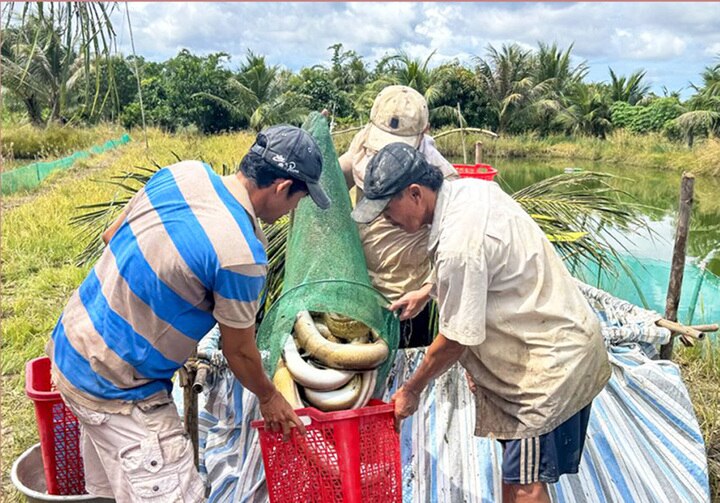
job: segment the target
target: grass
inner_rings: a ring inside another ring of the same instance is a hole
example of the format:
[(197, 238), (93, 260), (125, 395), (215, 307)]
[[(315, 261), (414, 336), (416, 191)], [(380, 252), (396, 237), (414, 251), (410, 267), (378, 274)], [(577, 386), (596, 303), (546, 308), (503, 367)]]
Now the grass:
[(711, 501), (716, 503), (720, 501), (720, 350), (720, 339), (707, 338), (692, 348), (679, 348), (675, 351), (676, 361), (680, 365), (684, 381), (688, 389), (705, 442), (708, 461)]
[[(3, 197), (2, 256), (2, 337), (0, 359), (0, 370), (2, 375), (0, 469), (2, 476), (3, 501), (20, 502), (20, 496), (12, 487), (8, 475), (11, 463), (28, 447), (38, 441), (32, 404), (24, 393), (24, 365), (27, 360), (42, 355), (45, 344), (69, 296), (86, 275), (87, 269), (74, 266), (74, 259), (85, 244), (77, 236), (77, 230), (68, 224), (76, 206), (109, 200), (115, 192), (114, 187), (96, 182), (138, 166), (151, 166), (153, 160), (163, 166), (174, 162), (176, 153), (181, 159), (202, 159), (220, 169), (222, 163), (237, 164), (251, 144), (252, 136), (241, 133), (205, 137), (193, 134), (170, 136), (152, 129), (149, 133), (150, 150), (145, 150), (140, 131), (131, 132), (134, 141), (127, 145), (79, 163), (71, 169), (50, 177), (38, 192)], [(717, 406), (720, 401), (720, 348), (706, 343), (694, 349), (677, 348), (676, 355), (691, 394), (697, 415), (707, 445), (714, 501), (720, 503), (720, 411)], [(337, 138), (338, 151), (350, 142), (351, 134), (348, 139)]]

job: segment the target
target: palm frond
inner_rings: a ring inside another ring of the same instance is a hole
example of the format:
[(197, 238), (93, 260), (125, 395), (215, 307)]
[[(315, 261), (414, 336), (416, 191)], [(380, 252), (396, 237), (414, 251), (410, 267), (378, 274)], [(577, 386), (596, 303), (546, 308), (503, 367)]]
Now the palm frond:
[(568, 233), (580, 233), (575, 240), (555, 240), (554, 244), (559, 253), (574, 267), (583, 261), (590, 261), (614, 274), (614, 265), (619, 259), (619, 252), (626, 249), (626, 245), (617, 235), (617, 230), (644, 229), (650, 232), (645, 222), (640, 217), (640, 205), (620, 200), (623, 195), (629, 199), (629, 195), (613, 187), (609, 182), (616, 176), (605, 173), (589, 172), (578, 172), (558, 175), (535, 183), (514, 193), (513, 197), (533, 218), (546, 235), (551, 236)]

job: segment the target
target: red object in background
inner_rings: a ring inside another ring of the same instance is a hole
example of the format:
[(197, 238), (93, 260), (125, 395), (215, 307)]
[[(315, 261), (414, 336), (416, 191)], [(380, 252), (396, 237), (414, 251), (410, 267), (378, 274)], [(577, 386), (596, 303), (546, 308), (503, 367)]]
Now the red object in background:
[(454, 164), (454, 166), (461, 178), (472, 178), (492, 181), (498, 171), (490, 165), (484, 164), (467, 165), (461, 164)]
[(402, 499), (402, 481), (399, 437), (394, 428), (394, 405), (372, 399), (366, 407), (354, 410), (325, 413), (313, 408), (297, 409), (296, 413), (306, 424), (307, 435), (304, 437), (293, 430), (290, 440), (284, 442), (282, 433), (265, 430), (263, 421), (254, 421), (251, 426), (258, 429), (270, 501), (274, 503), (308, 502), (325, 503), (354, 503), (367, 502), (400, 503)]
[(59, 393), (53, 389), (51, 378), (51, 363), (48, 357), (40, 357), (27, 362), (25, 388), (27, 396), (34, 402), (36, 419), (39, 433), (43, 463), (48, 493), (52, 495), (79, 495), (86, 494), (85, 487), (83, 462), (80, 452), (80, 434), (78, 420), (65, 405)]

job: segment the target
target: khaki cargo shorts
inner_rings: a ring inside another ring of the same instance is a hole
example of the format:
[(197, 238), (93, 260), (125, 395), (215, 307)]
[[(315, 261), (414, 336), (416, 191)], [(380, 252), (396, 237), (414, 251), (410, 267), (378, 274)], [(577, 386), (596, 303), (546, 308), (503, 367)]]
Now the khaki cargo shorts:
[(204, 501), (205, 490), (204, 485), (194, 465), (192, 445), (183, 428), (174, 404), (161, 405), (145, 411), (136, 406), (129, 415), (98, 412), (82, 406), (63, 396), (66, 403), (79, 420), (81, 427), (81, 452), (83, 457), (87, 492), (93, 495), (115, 499), (118, 503), (135, 502), (164, 503), (192, 503)]

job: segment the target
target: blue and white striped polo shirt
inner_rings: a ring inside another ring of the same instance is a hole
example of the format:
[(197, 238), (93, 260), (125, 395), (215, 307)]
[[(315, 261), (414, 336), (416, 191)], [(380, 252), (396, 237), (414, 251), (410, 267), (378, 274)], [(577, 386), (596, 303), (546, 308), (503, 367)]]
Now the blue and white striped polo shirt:
[(264, 238), (255, 221), (254, 211), (246, 191), (240, 184), (229, 185), (206, 165), (196, 161), (186, 161), (159, 170), (128, 204), (126, 218), (85, 280), (73, 294), (54, 331), (48, 351), (54, 363), (54, 379), (59, 390), (83, 405), (112, 412), (122, 411), (137, 402), (166, 402), (172, 375), (190, 356), (200, 338), (217, 322), (236, 328), (253, 326), (267, 267)]

